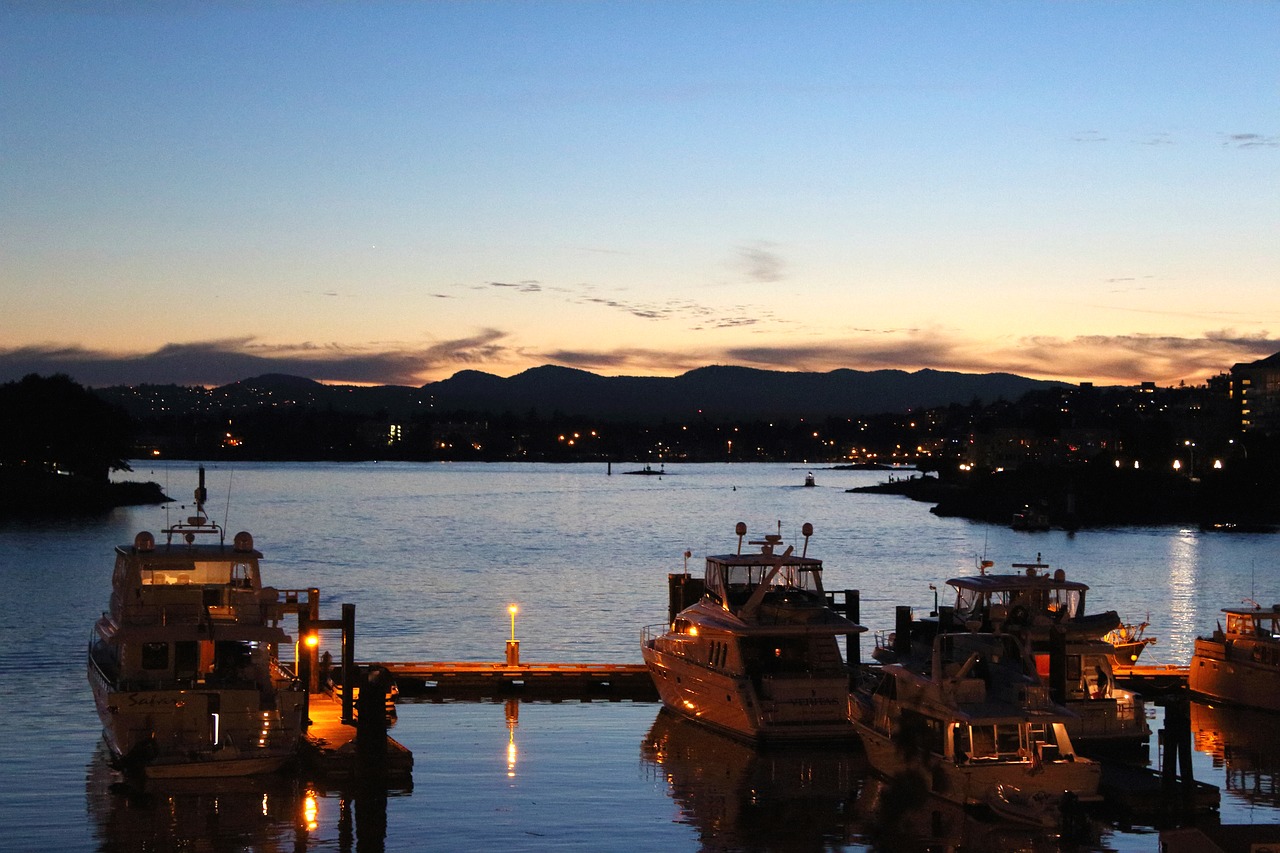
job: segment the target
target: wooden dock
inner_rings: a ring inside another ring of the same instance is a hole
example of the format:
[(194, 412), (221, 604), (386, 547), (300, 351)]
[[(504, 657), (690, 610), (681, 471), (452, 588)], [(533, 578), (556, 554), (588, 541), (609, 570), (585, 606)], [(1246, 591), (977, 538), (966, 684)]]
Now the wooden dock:
[(385, 757), (380, 755), (372, 761), (357, 752), (357, 726), (342, 721), (342, 702), (330, 693), (311, 693), (309, 715), (311, 723), (306, 733), (302, 756), (303, 764), (326, 781), (353, 779), (358, 776), (377, 776), (393, 783), (406, 782), (412, 777), (413, 755), (406, 747), (387, 735)]
[(425, 662), (380, 663), (368, 665), (384, 668), (393, 675), (401, 698), (412, 699), (486, 698), (585, 699), (656, 701), (658, 696), (647, 668), (642, 664), (565, 663), (507, 663), (430, 661)]
[(1190, 669), (1189, 665), (1163, 664), (1116, 666), (1113, 671), (1117, 684), (1123, 687), (1148, 696), (1160, 695), (1187, 689)]

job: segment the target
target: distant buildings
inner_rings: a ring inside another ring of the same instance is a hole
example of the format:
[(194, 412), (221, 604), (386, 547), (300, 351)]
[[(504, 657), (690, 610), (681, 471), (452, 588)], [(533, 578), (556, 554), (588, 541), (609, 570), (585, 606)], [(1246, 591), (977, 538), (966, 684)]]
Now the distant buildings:
[(1248, 363), (1238, 363), (1232, 366), (1229, 376), (1229, 395), (1234, 405), (1240, 429), (1245, 432), (1254, 432), (1266, 434), (1280, 433), (1280, 352), (1266, 358)]

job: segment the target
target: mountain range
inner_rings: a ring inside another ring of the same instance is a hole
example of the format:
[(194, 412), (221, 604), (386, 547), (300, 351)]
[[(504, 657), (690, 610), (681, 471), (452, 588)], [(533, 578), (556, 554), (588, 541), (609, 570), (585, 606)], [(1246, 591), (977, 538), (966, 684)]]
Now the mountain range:
[(272, 373), (209, 390), (166, 386), (99, 388), (100, 395), (138, 415), (155, 414), (158, 403), (180, 410), (188, 406), (233, 408), (252, 407), (271, 401), (361, 413), (385, 412), (394, 418), (423, 413), (424, 406), (441, 415), (457, 412), (496, 415), (503, 413), (584, 416), (609, 421), (663, 421), (698, 417), (713, 420), (844, 417), (899, 412), (980, 401), (1016, 400), (1030, 391), (1065, 385), (1006, 373), (972, 374), (925, 369), (917, 371), (840, 369), (824, 373), (774, 371), (732, 366), (714, 366), (696, 369), (675, 377), (605, 377), (582, 370), (544, 365), (507, 378), (479, 371), (464, 370), (444, 380), (417, 387), (327, 385), (300, 377)]

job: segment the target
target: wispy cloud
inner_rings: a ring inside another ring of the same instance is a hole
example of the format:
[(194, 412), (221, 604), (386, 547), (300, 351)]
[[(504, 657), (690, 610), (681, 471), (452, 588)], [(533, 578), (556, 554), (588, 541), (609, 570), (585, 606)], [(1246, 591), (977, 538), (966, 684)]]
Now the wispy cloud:
[(1241, 148), (1280, 148), (1280, 136), (1267, 136), (1255, 133), (1235, 133), (1231, 134), (1222, 134), (1223, 146)]
[(735, 265), (751, 280), (764, 283), (776, 282), (783, 279), (785, 266), (783, 259), (774, 249), (773, 244), (763, 241), (759, 241), (753, 244), (739, 247)]

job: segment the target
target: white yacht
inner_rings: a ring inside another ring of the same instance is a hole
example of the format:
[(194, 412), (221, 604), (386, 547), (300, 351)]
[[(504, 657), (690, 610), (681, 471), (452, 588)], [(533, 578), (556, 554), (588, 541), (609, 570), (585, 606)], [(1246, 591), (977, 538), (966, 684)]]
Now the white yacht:
[(280, 625), (279, 591), (262, 586), (258, 552), (249, 533), (239, 532), (228, 546), (222, 528), (205, 516), (204, 471), (201, 467), (193, 516), (164, 530), (165, 542), (159, 545), (151, 533), (139, 532), (131, 545), (117, 546), (109, 610), (95, 623), (88, 650), (88, 676), (114, 766), (156, 778), (250, 775), (278, 770), (295, 755), (304, 727), (305, 689), (278, 665), (278, 650), (292, 641)]
[(702, 598), (675, 614), (671, 624), (645, 627), (641, 651), (664, 705), (678, 713), (735, 736), (753, 741), (804, 741), (855, 738), (847, 707), (851, 673), (840, 653), (838, 637), (850, 637), (866, 630), (833, 609), (822, 586), (822, 560), (806, 556), (812, 525), (803, 525), (804, 549), (798, 556), (789, 544), (784, 550), (780, 533), (749, 542), (759, 547), (759, 552), (741, 553), (747, 525), (737, 524), (738, 553), (707, 557)]

